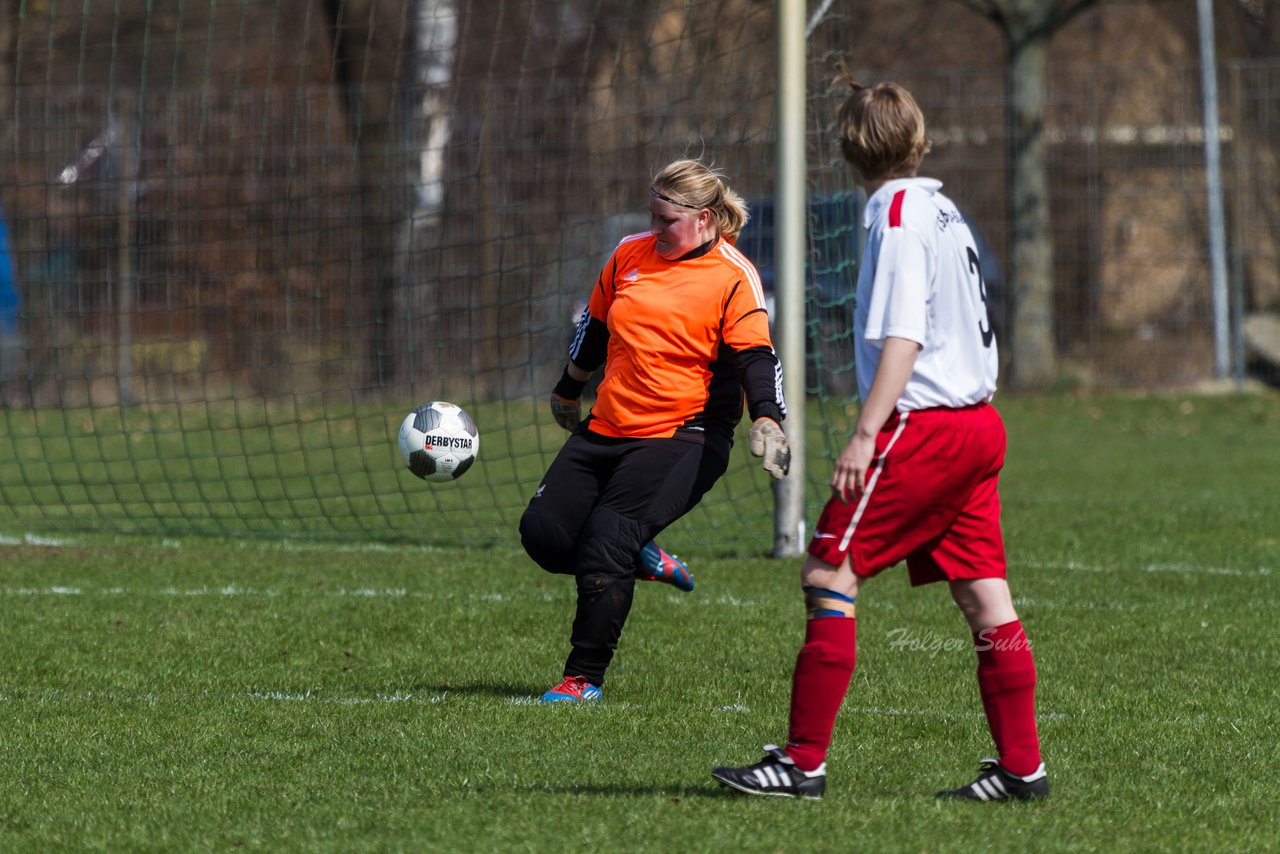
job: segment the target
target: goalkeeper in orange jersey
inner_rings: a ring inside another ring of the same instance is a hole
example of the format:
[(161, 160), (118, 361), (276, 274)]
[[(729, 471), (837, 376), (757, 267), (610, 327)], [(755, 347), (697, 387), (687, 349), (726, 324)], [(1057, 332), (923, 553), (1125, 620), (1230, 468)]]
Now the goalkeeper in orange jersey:
[[(554, 419), (571, 433), (536, 490), (519, 524), (527, 554), (546, 571), (576, 576), (577, 604), (562, 681), (541, 697), (545, 702), (597, 701), (632, 603), (636, 579), (660, 580), (691, 591), (694, 582), (686, 566), (652, 542), (658, 533), (692, 509), (727, 469), (735, 426), (742, 417), (744, 396), (751, 419), (751, 450), (775, 479), (785, 475), (791, 458), (787, 439), (779, 425), (785, 415), (779, 363), (772, 346), (764, 295), (757, 269), (733, 244), (749, 217), (741, 197), (728, 187), (721, 173), (695, 160), (678, 160), (661, 169), (649, 187), (650, 231), (623, 237), (600, 273), (570, 345), (568, 363), (550, 398)], [(580, 398), (588, 378), (603, 364), (603, 374), (590, 415), (581, 420)]]

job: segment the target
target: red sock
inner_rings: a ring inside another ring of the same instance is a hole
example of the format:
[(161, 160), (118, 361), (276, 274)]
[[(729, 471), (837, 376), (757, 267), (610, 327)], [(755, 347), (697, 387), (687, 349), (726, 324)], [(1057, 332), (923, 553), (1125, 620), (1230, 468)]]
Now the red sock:
[(856, 620), (852, 617), (826, 617), (807, 621), (805, 642), (798, 655), (794, 672), (787, 753), (801, 770), (812, 771), (823, 763), (830, 741), (835, 719), (849, 685), (856, 661)]
[(1042, 762), (1036, 724), (1034, 695), (1037, 675), (1031, 649), (1020, 621), (1012, 622), (983, 630), (973, 635), (978, 661), (977, 676), (984, 709), (1001, 765), (1009, 772), (1022, 776), (1033, 774)]

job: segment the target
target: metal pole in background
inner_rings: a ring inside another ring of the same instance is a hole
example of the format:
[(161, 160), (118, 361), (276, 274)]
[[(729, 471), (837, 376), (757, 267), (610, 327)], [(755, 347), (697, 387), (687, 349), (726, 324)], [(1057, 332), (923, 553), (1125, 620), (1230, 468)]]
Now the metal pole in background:
[(1203, 116), (1208, 214), (1215, 352), (1215, 376), (1223, 379), (1230, 371), (1229, 345), (1229, 320), (1219, 128), (1219, 110), (1212, 0), (1197, 0), (1202, 78)]
[(1243, 391), (1245, 383), (1246, 346), (1244, 332), (1245, 309), (1244, 292), (1244, 251), (1247, 244), (1244, 230), (1247, 219), (1247, 173), (1240, 143), (1245, 137), (1244, 102), (1243, 88), (1246, 82), (1242, 79), (1239, 65), (1231, 64), (1230, 82), (1231, 102), (1232, 153), (1234, 164), (1233, 218), (1230, 257), (1230, 280), (1232, 315), (1231, 331), (1233, 342), (1233, 372), (1237, 391)]
[(805, 421), (805, 366), (804, 311), (806, 196), (805, 102), (806, 46), (804, 0), (777, 0), (777, 167), (775, 187), (775, 278), (779, 359), (782, 363), (784, 392), (789, 406), (785, 426), (792, 452), (790, 473), (775, 484), (775, 522), (774, 557), (798, 556), (804, 547)]

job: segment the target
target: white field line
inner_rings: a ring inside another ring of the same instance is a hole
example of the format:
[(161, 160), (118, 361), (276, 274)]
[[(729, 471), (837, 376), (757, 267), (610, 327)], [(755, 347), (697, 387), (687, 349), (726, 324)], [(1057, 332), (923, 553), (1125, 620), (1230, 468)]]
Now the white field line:
[[(984, 718), (984, 713), (979, 709), (964, 710), (944, 709), (884, 707), (874, 706), (855, 706), (845, 703), (841, 708), (841, 714), (856, 714), (883, 717), (973, 718)], [(712, 711), (723, 713), (748, 713), (752, 711), (751, 707), (740, 703), (715, 707)], [(1065, 713), (1039, 711), (1036, 720), (1045, 721), (1067, 720), (1072, 716)]]
[(330, 590), (261, 588), (232, 585), (209, 585), (191, 588), (166, 587), (146, 589), (132, 589), (118, 586), (98, 587), (78, 587), (53, 585), (48, 587), (26, 587), (0, 586), (0, 598), (7, 597), (79, 596), (86, 597), (152, 597), (187, 598), (206, 597), (251, 599), (298, 598), (381, 599), (402, 600), (407, 599), (453, 601), (473, 600), (491, 602), (563, 601), (571, 598), (571, 590), (560, 596), (544, 591), (530, 591), (519, 594), (478, 592), (469, 594), (443, 593), (402, 588), (338, 588)]
[(19, 545), (28, 545), (52, 547), (70, 547), (78, 545), (74, 540), (54, 539), (28, 533), (17, 537), (4, 535), (0, 535), (0, 545), (14, 546)]
[(579, 702), (569, 702), (543, 703), (537, 695), (510, 697), (505, 700), (507, 705), (553, 708), (557, 709), (567, 707), (571, 708), (590, 709), (626, 710), (641, 707), (636, 704), (625, 702)]
[[(439, 704), (445, 700), (449, 692), (433, 694), (419, 694), (411, 692), (380, 693), (370, 696), (338, 696), (310, 690), (299, 692), (272, 690), (259, 690), (231, 695), (250, 699), (281, 703), (293, 702), (340, 705), (363, 705), (409, 703), (418, 704)], [(80, 691), (50, 690), (28, 697), (17, 698), (0, 693), (0, 703), (48, 703), (88, 701), (153, 704), (167, 700), (187, 705), (197, 701), (201, 698), (218, 697), (218, 692), (200, 692), (196, 694), (185, 694), (177, 692), (171, 694), (114, 692), (110, 691)]]
[(1151, 564), (1128, 566), (1105, 566), (1068, 561), (1026, 561), (1009, 565), (1012, 571), (1020, 567), (1030, 569), (1061, 569), (1073, 571), (1116, 574), (1135, 569), (1142, 572), (1154, 574), (1165, 573), (1235, 577), (1269, 577), (1272, 572), (1271, 567), (1259, 567), (1252, 569), (1238, 569), (1222, 567), (1212, 567), (1189, 564)]
[(1135, 613), (1143, 609), (1142, 605), (1113, 602), (1100, 602), (1085, 600), (1062, 602), (1026, 597), (1015, 597), (1012, 602), (1018, 608), (1056, 609), (1098, 611), (1103, 611), (1123, 613)]
[(352, 705), (416, 703), (438, 704), (444, 701), (448, 692), (430, 695), (416, 695), (412, 693), (397, 692), (393, 694), (381, 694), (365, 697), (348, 697), (332, 696), (308, 690), (303, 692), (259, 691), (248, 692), (245, 696), (252, 699), (286, 703), (291, 702)]
[[(418, 693), (407, 691), (358, 696), (329, 694), (319, 691), (256, 690), (232, 695), (266, 703), (342, 706), (405, 705), (444, 705), (454, 701), (449, 690), (436, 693)], [(65, 702), (145, 703), (152, 704), (168, 701), (188, 705), (202, 698), (218, 699), (218, 692), (198, 692), (189, 696), (178, 692), (170, 694), (93, 691), (82, 692), (55, 690), (25, 698), (0, 693), (0, 704), (43, 704)], [(845, 704), (841, 713), (890, 718), (980, 719), (985, 715), (976, 707), (968, 710), (866, 706), (856, 706)], [(535, 695), (505, 698), (504, 705), (555, 708), (563, 706), (621, 711), (643, 709), (647, 704), (615, 701), (581, 704), (542, 704)], [(1248, 722), (1238, 718), (1198, 713), (1191, 715), (1145, 719), (1147, 723), (1171, 726), (1184, 726), (1190, 723), (1238, 724)], [(739, 714), (750, 713), (754, 710), (741, 702), (712, 708), (715, 713)], [(1040, 710), (1036, 718), (1042, 722), (1070, 720), (1077, 715)]]
[[(428, 553), (445, 551), (438, 547), (427, 545), (389, 544), (376, 542), (306, 541), (286, 540), (277, 541), (267, 540), (241, 540), (235, 546), (242, 550), (253, 550), (295, 552), (357, 553)], [(17, 535), (0, 534), (0, 546), (41, 546), (55, 548), (66, 548), (82, 546), (85, 542), (74, 538), (53, 538), (31, 533)], [(180, 539), (165, 537), (157, 541), (162, 548), (181, 549), (186, 547), (186, 543)], [(133, 542), (157, 542), (146, 538), (133, 541), (116, 536), (116, 543)]]
[[(532, 601), (555, 602), (571, 600), (574, 592), (568, 585), (560, 593), (550, 590), (523, 590), (519, 592), (478, 591), (469, 593), (438, 592), (400, 588), (348, 588), (320, 589), (312, 588), (288, 589), (249, 587), (234, 585), (206, 585), (190, 588), (166, 587), (142, 589), (117, 586), (95, 587), (51, 585), (47, 587), (28, 587), (0, 586), (0, 597), (82, 596), (87, 597), (106, 597), (157, 596), (177, 598), (214, 597), (222, 598), (269, 599), (282, 597), (299, 598), (409, 599), (452, 601), (477, 601), (497, 603), (515, 603)], [(692, 603), (701, 606), (722, 606), (734, 608), (754, 608), (764, 605), (762, 601), (738, 598), (725, 594), (714, 598), (704, 597)], [(686, 596), (671, 599), (671, 604), (683, 606), (689, 603)]]
[[(342, 706), (385, 705), (444, 705), (453, 701), (448, 690), (434, 694), (420, 694), (405, 692), (367, 696), (335, 696), (309, 690), (300, 692), (261, 690), (236, 695), (269, 703)], [(947, 720), (984, 719), (984, 713), (976, 708), (968, 710), (863, 706), (853, 706), (845, 704), (841, 713), (890, 718), (927, 718)], [(89, 700), (97, 701), (157, 703), (167, 699), (188, 704), (193, 698), (179, 695), (160, 695), (154, 694), (120, 695), (108, 692), (76, 692), (56, 691), (43, 694), (33, 698), (36, 703)], [(1146, 718), (1145, 724), (1182, 728), (1190, 724), (1229, 725), (1238, 732), (1242, 723), (1256, 729), (1259, 722), (1233, 717), (1197, 713), (1190, 715)], [(608, 711), (644, 710), (646, 704), (614, 701), (578, 704), (542, 704), (536, 695), (505, 698), (502, 702), (510, 706), (525, 706), (558, 710), (562, 707)], [(1040, 723), (1070, 720), (1077, 716), (1073, 714), (1040, 710), (1036, 717)], [(713, 708), (712, 712), (736, 714), (750, 713), (753, 709), (741, 703)], [(12, 697), (0, 694), (0, 703), (18, 702)]]
[[(189, 705), (203, 698), (217, 700), (225, 696), (279, 704), (306, 704), (344, 706), (385, 705), (443, 705), (454, 701), (448, 688), (438, 693), (418, 693), (406, 691), (368, 695), (333, 695), (314, 690), (290, 691), (264, 689), (227, 695), (213, 691), (157, 693), (133, 693), (106, 691), (80, 691), (50, 690), (26, 698), (0, 693), (0, 704), (43, 704), (65, 702), (148, 703), (174, 702)], [(896, 718), (982, 719), (984, 715), (977, 707), (961, 711), (953, 709), (856, 706), (845, 704), (841, 713)], [(1256, 730), (1262, 721), (1201, 713), (1194, 714), (1144, 718), (1141, 722), (1155, 725), (1184, 727), (1190, 724), (1228, 724), (1240, 733), (1239, 723)], [(613, 702), (579, 704), (542, 704), (535, 695), (505, 698), (505, 705), (557, 708), (564, 706), (610, 710), (643, 710), (647, 703)], [(1090, 713), (1075, 714), (1040, 710), (1036, 717), (1041, 722), (1070, 720), (1077, 717), (1088, 717)], [(713, 708), (718, 713), (750, 713), (752, 708), (737, 703)]]
[[(941, 709), (909, 709), (890, 707), (857, 707), (843, 706), (842, 712), (883, 717), (924, 717), (949, 719), (954, 718), (985, 718), (984, 712), (977, 710), (962, 711)], [(1070, 715), (1063, 713), (1038, 711), (1036, 717), (1038, 721), (1053, 721), (1070, 719)]]
[[(1147, 573), (1201, 574), (1231, 577), (1265, 577), (1272, 575), (1272, 568), (1264, 566), (1251, 569), (1205, 566), (1190, 564), (1153, 564), (1122, 566), (1107, 566), (1070, 561), (1017, 561), (1010, 564), (1010, 569), (1055, 569), (1099, 573), (1114, 573), (1134, 569)], [(284, 540), (280, 541), (241, 541), (237, 547), (244, 550), (268, 550), (294, 552), (380, 553), (425, 552), (440, 552), (441, 548), (425, 545), (393, 545), (382, 543), (352, 543)], [(0, 546), (13, 546), (22, 545), (64, 548), (82, 545), (81, 541), (73, 538), (52, 538), (30, 533), (17, 536), (0, 534)], [(721, 595), (720, 604), (748, 606), (758, 604), (749, 600), (737, 600), (728, 595)], [(161, 547), (179, 549), (186, 547), (181, 539), (165, 538), (160, 541)]]
[[(1264, 566), (1248, 569), (1206, 566), (1191, 564), (1148, 564), (1107, 566), (1069, 561), (1012, 561), (1009, 569), (1054, 569), (1098, 573), (1115, 573), (1136, 570), (1147, 573), (1167, 573), (1237, 577), (1269, 577), (1273, 568)], [(397, 545), (381, 543), (352, 543), (317, 541), (254, 541), (239, 541), (239, 549), (296, 552), (379, 553), (427, 553), (445, 551), (438, 547), (426, 545)], [(75, 547), (83, 544), (75, 538), (52, 538), (30, 533), (16, 536), (0, 534), (0, 546), (30, 545), (56, 548)], [(723, 593), (715, 603), (746, 607), (752, 607), (760, 603), (750, 600), (741, 600)], [(185, 547), (184, 540), (165, 538), (159, 542), (165, 548), (181, 549)]]
[[(213, 597), (229, 599), (321, 598), (441, 601), (478, 601), (491, 603), (550, 602), (572, 601), (573, 589), (567, 585), (559, 593), (552, 590), (523, 590), (519, 592), (474, 591), (470, 593), (438, 592), (400, 588), (384, 588), (286, 589), (249, 587), (234, 585), (207, 585), (190, 588), (165, 587), (144, 589), (115, 586), (95, 587), (52, 586), (46, 587), (0, 586), (0, 598), (71, 596), (93, 597), (155, 597), (184, 598)], [(672, 598), (668, 604), (679, 607), (690, 605), (703, 607), (757, 608), (766, 604), (760, 600), (744, 599), (724, 594), (714, 598), (704, 597), (691, 602), (684, 595)]]
[[(477, 591), (466, 593), (413, 590), (400, 587), (377, 588), (373, 587), (324, 589), (310, 588), (268, 588), (233, 585), (207, 585), (189, 588), (167, 586), (156, 588), (128, 588), (117, 585), (98, 587), (52, 585), (45, 587), (17, 586), (0, 586), (0, 599), (76, 597), (87, 598), (143, 599), (160, 597), (174, 599), (214, 598), (227, 600), (336, 599), (395, 602), (400, 601), (429, 602), (475, 602), (516, 605), (533, 602), (567, 602), (572, 600), (572, 590), (527, 589), (516, 592)], [(1016, 597), (1013, 602), (1018, 608), (1134, 614), (1139, 612), (1169, 610), (1155, 605), (1079, 599), (1064, 601), (1031, 597)], [(767, 604), (761, 600), (743, 599), (729, 595), (696, 597), (680, 596), (671, 598), (663, 607), (755, 609)], [(1280, 601), (1263, 598), (1253, 600), (1239, 607), (1252, 611), (1280, 608)], [(882, 612), (898, 610), (894, 602), (877, 602), (866, 607)]]
[[(381, 693), (368, 696), (345, 696), (310, 690), (298, 691), (257, 690), (235, 695), (254, 700), (284, 704), (291, 703), (350, 706), (411, 704), (418, 705), (438, 705), (450, 701), (450, 690), (426, 694), (402, 691), (387, 694)], [(158, 703), (166, 699), (187, 704), (196, 699), (178, 693), (167, 695), (151, 693), (134, 694), (97, 691), (82, 692), (55, 690), (41, 693), (33, 697), (20, 699), (0, 694), (0, 703), (18, 703), (30, 701), (37, 703), (89, 701)], [(853, 707), (845, 705), (843, 712), (888, 717), (982, 717), (982, 711), (960, 711), (937, 709), (910, 709), (879, 707)], [(570, 704), (542, 704), (536, 695), (508, 697), (504, 702), (508, 705), (550, 706), (565, 705), (605, 708), (604, 703)], [(713, 711), (725, 713), (749, 713), (753, 709), (741, 703), (717, 707)], [(607, 708), (617, 710), (643, 707), (643, 703), (609, 702)], [(1066, 714), (1040, 712), (1039, 720), (1057, 720), (1069, 718)], [(202, 696), (212, 696), (206, 692)]]

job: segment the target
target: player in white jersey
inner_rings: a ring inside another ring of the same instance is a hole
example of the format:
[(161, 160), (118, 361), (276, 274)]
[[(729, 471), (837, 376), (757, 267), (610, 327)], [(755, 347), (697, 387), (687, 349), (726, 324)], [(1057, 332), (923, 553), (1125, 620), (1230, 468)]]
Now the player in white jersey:
[(1030, 800), (1049, 794), (1034, 713), (1035, 664), (1007, 584), (997, 485), (1005, 454), (1005, 430), (990, 401), (996, 389), (997, 351), (989, 321), (976, 241), (955, 205), (940, 192), (940, 182), (915, 175), (928, 146), (923, 115), (909, 92), (891, 83), (864, 87), (848, 78), (853, 91), (839, 112), (842, 154), (869, 195), (863, 222), (869, 237), (858, 275), (854, 324), (858, 384), (862, 405), (854, 433), (834, 467), (831, 496), (816, 526), (801, 573), (807, 612), (806, 636), (794, 669), (788, 738), (784, 748), (766, 744), (766, 757), (752, 766), (714, 768), (714, 779), (745, 793), (819, 799), (825, 790), (825, 761), (836, 717), (856, 663), (855, 600), (864, 581), (904, 560), (913, 586), (945, 580), (973, 635), (979, 688), (998, 758), (982, 761), (978, 778), (966, 786), (937, 792), (939, 799)]
[(862, 221), (868, 232), (865, 256), (877, 262), (861, 266), (857, 283), (855, 321), (855, 360), (860, 398), (865, 401), (870, 393), (885, 339), (893, 336), (922, 344), (910, 376), (896, 406), (898, 412), (941, 407), (959, 408), (989, 401), (995, 390), (998, 365), (996, 343), (988, 321), (976, 242), (957, 207), (939, 191), (942, 183), (929, 178), (902, 178), (887, 181), (869, 198)]

